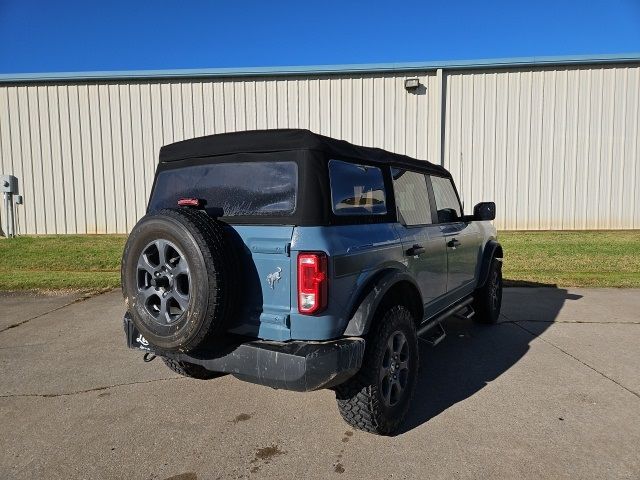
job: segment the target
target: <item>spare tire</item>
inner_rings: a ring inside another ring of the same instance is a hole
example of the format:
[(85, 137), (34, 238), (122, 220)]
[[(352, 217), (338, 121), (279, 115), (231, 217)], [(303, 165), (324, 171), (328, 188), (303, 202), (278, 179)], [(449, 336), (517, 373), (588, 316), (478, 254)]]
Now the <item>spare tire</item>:
[(156, 349), (170, 351), (192, 351), (211, 338), (223, 333), (234, 302), (230, 295), (237, 289), (233, 263), (235, 258), (224, 224), (212, 218), (203, 211), (189, 208), (162, 210), (148, 214), (137, 223), (128, 237), (122, 259), (121, 276), (123, 293), (128, 310), (137, 329)]

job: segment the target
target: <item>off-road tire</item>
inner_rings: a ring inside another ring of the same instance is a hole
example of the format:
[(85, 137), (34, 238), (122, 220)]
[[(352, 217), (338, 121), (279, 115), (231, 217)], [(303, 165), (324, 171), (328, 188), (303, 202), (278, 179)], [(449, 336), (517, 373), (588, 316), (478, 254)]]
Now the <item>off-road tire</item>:
[(474, 320), (480, 323), (489, 324), (495, 324), (499, 318), (502, 300), (502, 291), (503, 287), (502, 274), (502, 262), (494, 257), (491, 261), (487, 279), (484, 285), (475, 291), (474, 298), (473, 307), (475, 311)]
[[(369, 432), (382, 435), (392, 435), (403, 422), (409, 408), (418, 376), (419, 360), (419, 352), (415, 321), (409, 309), (402, 305), (382, 306), (373, 328), (368, 335), (362, 367), (357, 374), (346, 382), (337, 386), (335, 390), (337, 405), (344, 420), (353, 427)], [(382, 365), (389, 339), (398, 332), (402, 332), (407, 341), (409, 353), (409, 369), (406, 387), (401, 398), (396, 405), (389, 407), (384, 403), (380, 377)]]
[[(237, 289), (237, 256), (223, 224), (207, 215), (205, 211), (188, 208), (162, 210), (148, 214), (137, 223), (128, 238), (123, 255), (121, 273), (123, 293), (128, 310), (137, 329), (154, 348), (156, 352), (169, 351), (191, 352), (206, 342), (210, 343), (222, 337), (233, 307), (237, 303), (233, 298)], [(190, 277), (188, 306), (173, 324), (164, 325), (150, 314), (148, 308), (140, 304), (138, 260), (146, 247), (157, 239), (169, 241), (181, 250), (188, 264)]]
[(163, 361), (168, 368), (174, 372), (183, 376), (196, 379), (205, 380), (216, 378), (225, 374), (210, 371), (199, 365), (193, 364), (188, 362), (184, 362), (162, 356)]

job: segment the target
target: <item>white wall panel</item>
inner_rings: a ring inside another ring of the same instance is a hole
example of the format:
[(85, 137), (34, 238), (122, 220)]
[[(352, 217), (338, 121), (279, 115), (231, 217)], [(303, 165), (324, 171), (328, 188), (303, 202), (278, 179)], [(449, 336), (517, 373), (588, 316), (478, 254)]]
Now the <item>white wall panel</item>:
[[(375, 73), (217, 79), (82, 82), (0, 85), (0, 168), (19, 177), (26, 204), (17, 210), (21, 233), (126, 233), (144, 213), (153, 178), (160, 146), (194, 136), (249, 129), (300, 127), (363, 145), (374, 146), (443, 164), (454, 174), (468, 211), (477, 201), (494, 199), (498, 205), (498, 227), (512, 229), (569, 229), (640, 228), (640, 177), (638, 136), (640, 124), (640, 68), (636, 65), (500, 69), (443, 71), (442, 92), (436, 71), (409, 74)], [(415, 94), (404, 91), (404, 78), (418, 76), (425, 87)]]
[(640, 66), (617, 66), (540, 68), (451, 72), (446, 76), (445, 166), (451, 170), (469, 207), (482, 200), (495, 200), (497, 204), (497, 226), (504, 229), (621, 229), (640, 228), (638, 193), (640, 152), (638, 146)]

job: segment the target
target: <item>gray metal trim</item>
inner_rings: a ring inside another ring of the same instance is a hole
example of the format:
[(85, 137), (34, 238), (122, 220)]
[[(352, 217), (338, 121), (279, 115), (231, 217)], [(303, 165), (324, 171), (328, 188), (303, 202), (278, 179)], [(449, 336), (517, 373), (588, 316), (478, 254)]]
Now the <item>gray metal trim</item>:
[(0, 83), (17, 83), (97, 81), (159, 79), (184, 79), (222, 77), (261, 77), (307, 75), (323, 75), (357, 73), (398, 72), (473, 69), (537, 66), (582, 65), (632, 63), (640, 62), (640, 51), (631, 53), (590, 55), (521, 57), (490, 59), (387, 63), (331, 65), (261, 67), (152, 70), (108, 71), (58, 72), (28, 73), (12, 73), (0, 74)]

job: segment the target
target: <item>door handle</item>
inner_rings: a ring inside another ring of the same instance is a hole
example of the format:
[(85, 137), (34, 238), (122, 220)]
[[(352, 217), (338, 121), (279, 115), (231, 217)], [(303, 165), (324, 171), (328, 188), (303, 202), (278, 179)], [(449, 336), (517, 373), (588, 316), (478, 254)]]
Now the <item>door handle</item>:
[(454, 238), (448, 242), (447, 245), (447, 246), (452, 248), (454, 249), (462, 244), (462, 243), (455, 238)]
[(421, 245), (417, 244), (415, 244), (406, 251), (407, 255), (412, 256), (416, 256), (421, 254), (425, 252), (425, 248)]

